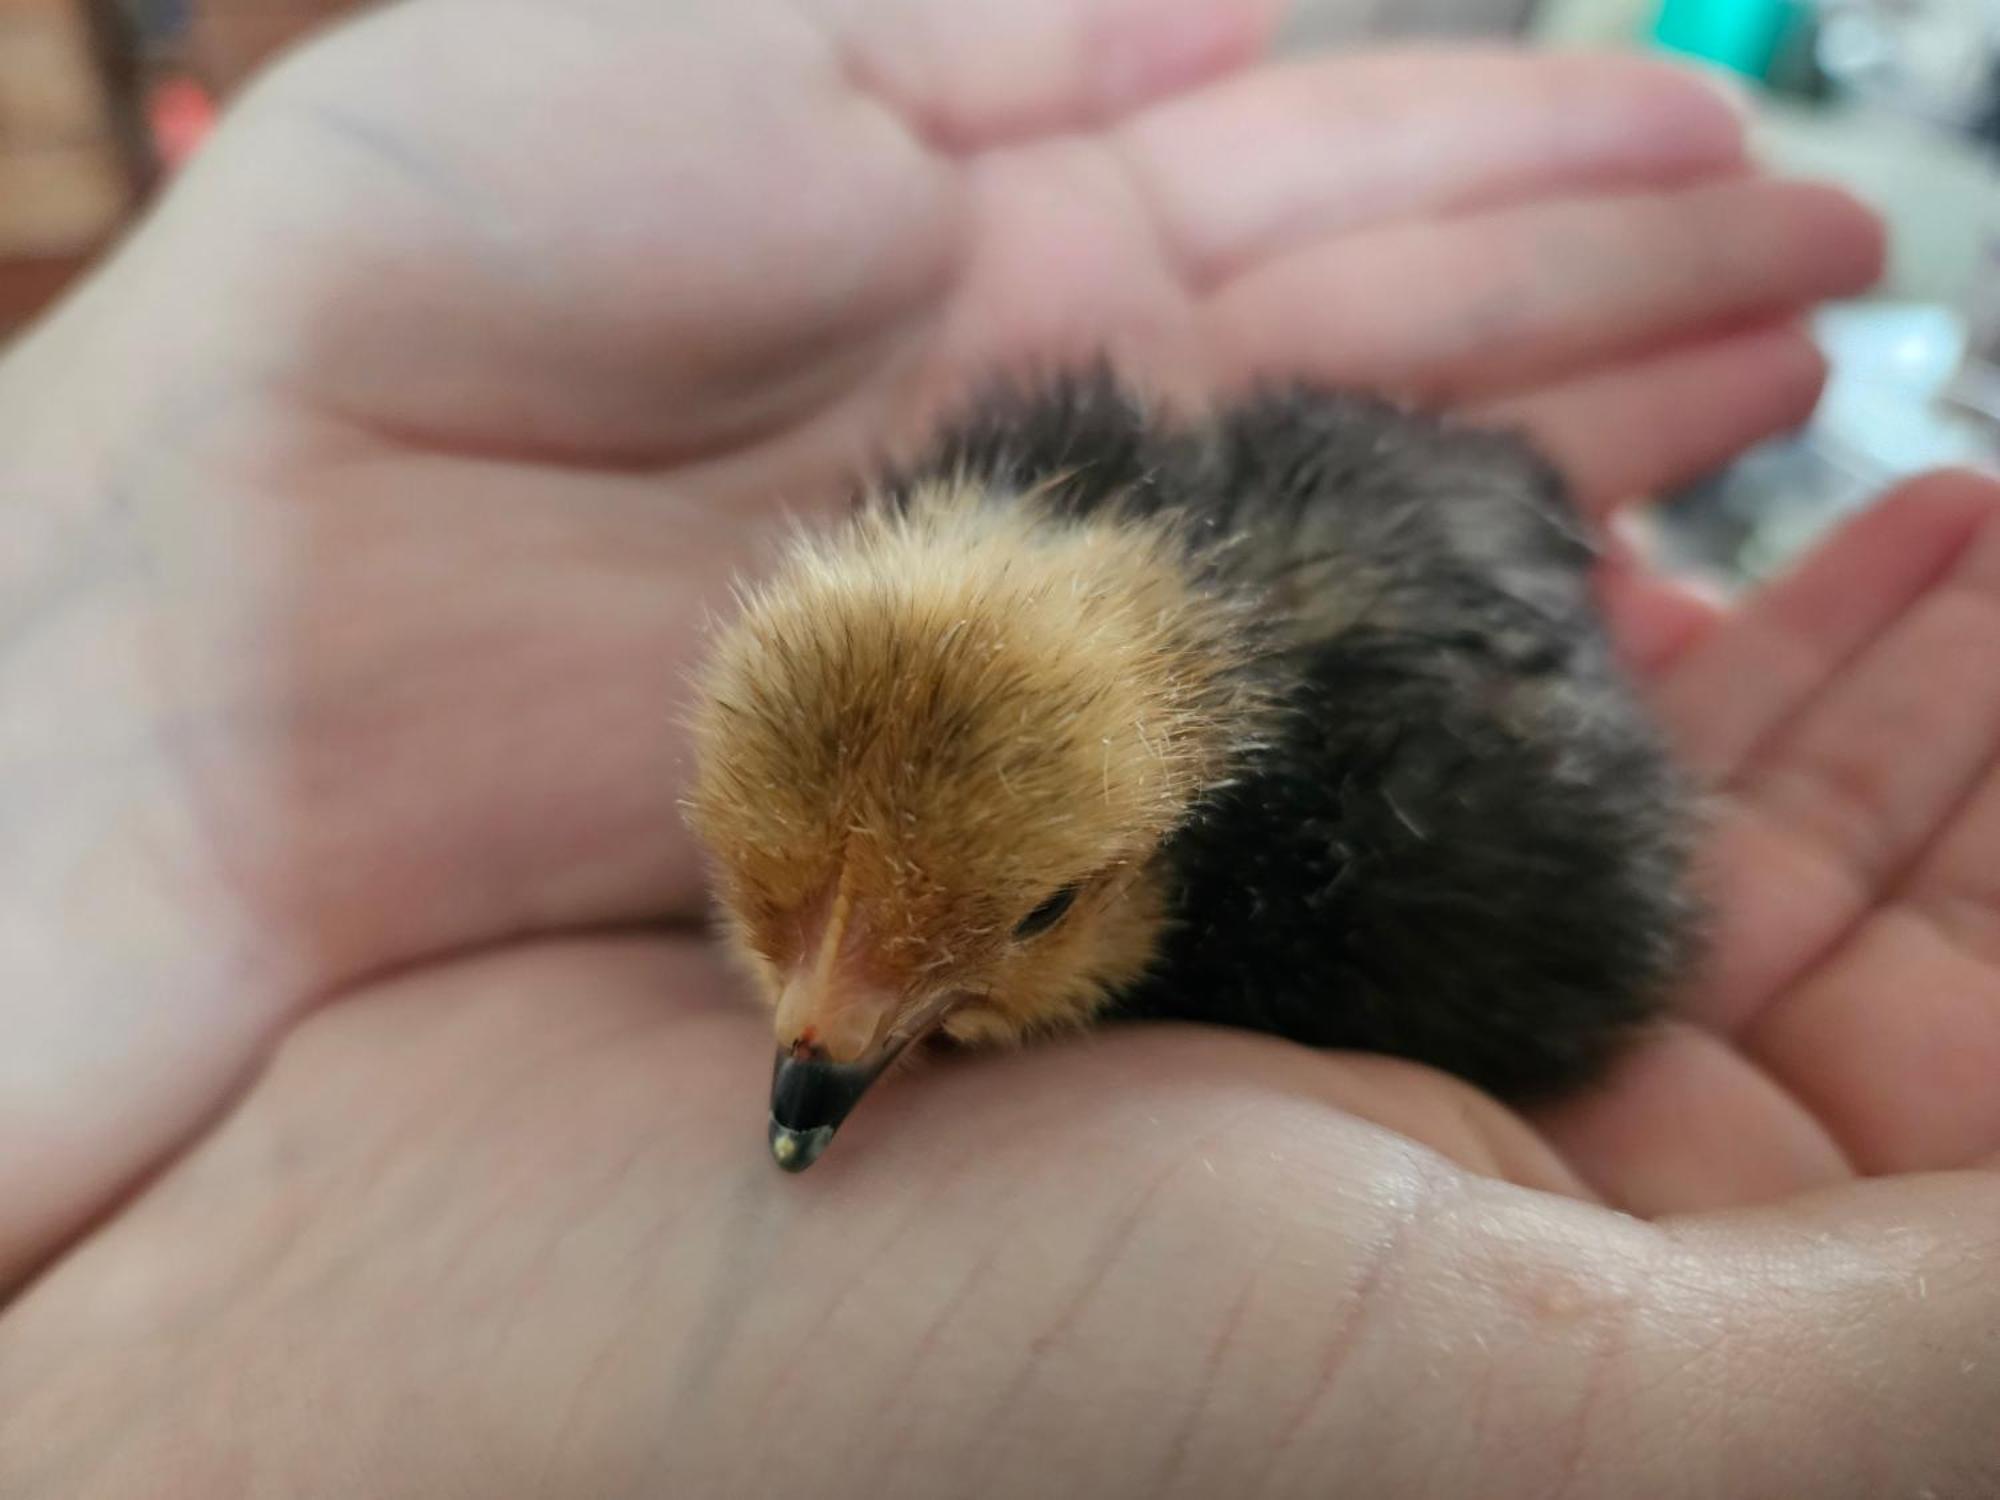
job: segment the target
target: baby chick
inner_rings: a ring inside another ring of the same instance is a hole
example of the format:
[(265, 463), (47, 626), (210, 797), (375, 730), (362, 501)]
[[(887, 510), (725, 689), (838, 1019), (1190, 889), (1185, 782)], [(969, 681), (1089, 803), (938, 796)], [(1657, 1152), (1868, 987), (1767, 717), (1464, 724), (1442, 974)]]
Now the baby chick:
[(691, 821), (708, 848), (725, 927), (776, 1015), (770, 1147), (788, 1170), (810, 1166), (864, 1091), (908, 1045), (939, 1031), (962, 1042), (1005, 1042), (1114, 1017), (1166, 1017), (1255, 1028), (1319, 1047), (1366, 1048), (1419, 1059), (1515, 1099), (1578, 1084), (1654, 1011), (1690, 952), (1691, 907), (1685, 889), (1686, 800), (1656, 735), (1616, 671), (1587, 586), (1592, 550), (1551, 469), (1516, 442), (1363, 397), (1301, 388), (1271, 390), (1201, 419), (1165, 420), (1102, 372), (988, 393), (915, 467), (884, 478), (836, 533), (802, 540), (720, 636), (698, 687)]

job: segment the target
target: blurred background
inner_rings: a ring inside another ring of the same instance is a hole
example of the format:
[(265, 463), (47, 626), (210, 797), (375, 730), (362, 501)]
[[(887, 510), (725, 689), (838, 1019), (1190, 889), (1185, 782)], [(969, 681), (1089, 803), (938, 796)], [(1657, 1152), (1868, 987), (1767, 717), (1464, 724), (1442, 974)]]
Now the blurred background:
[[(1839, 180), (1888, 215), (1894, 246), (1890, 275), (1868, 300), (1827, 310), (1816, 330), (1833, 368), (1826, 399), (1807, 430), (1761, 448), (1660, 506), (1655, 540), (1665, 559), (1729, 589), (1770, 573), (1820, 531), (1903, 474), (1951, 462), (2000, 467), (2000, 0), (1297, 0), (1283, 40), (1294, 49), (1410, 37), (1510, 36), (1549, 46), (1630, 46), (1695, 58), (1740, 80), (1753, 101), (1759, 152), (1774, 169)], [(0, 345), (109, 243), (199, 145), (222, 105), (267, 56), (358, 5), (355, 0), (0, 0)]]

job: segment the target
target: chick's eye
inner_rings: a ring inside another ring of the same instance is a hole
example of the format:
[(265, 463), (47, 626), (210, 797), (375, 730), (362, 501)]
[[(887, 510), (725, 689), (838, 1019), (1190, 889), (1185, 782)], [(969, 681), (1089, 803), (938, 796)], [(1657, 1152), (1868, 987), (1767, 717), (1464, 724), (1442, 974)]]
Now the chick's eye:
[(1079, 892), (1079, 886), (1071, 885), (1059, 889), (1041, 903), (1019, 922), (1014, 934), (1017, 939), (1031, 938), (1050, 929), (1069, 911)]

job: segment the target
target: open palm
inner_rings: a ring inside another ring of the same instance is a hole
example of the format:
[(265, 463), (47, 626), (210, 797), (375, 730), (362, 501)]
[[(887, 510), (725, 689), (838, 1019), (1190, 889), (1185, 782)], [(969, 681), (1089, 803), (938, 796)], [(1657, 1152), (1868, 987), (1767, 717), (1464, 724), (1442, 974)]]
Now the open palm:
[[(849, 1289), (872, 1317), (923, 1274), (990, 1322), (1018, 1316), (981, 1223), (1036, 1210), (1067, 1225), (1045, 1251), (1090, 1286), (1045, 1315), (1075, 1318), (1119, 1294), (1101, 1245), (1278, 1194), (1367, 1281), (1369, 1235), (1401, 1237), (1441, 1171), (1411, 1138), (1480, 1173), (1660, 1212), (1770, 1199), (1853, 1174), (1969, 1165), (2000, 1150), (2000, 982), (1992, 934), (2000, 702), (1978, 675), (2000, 573), (1994, 496), (1971, 481), (1936, 480), (1726, 622), (1621, 569), (1607, 598), (1687, 755), (1723, 787), (1713, 851), (1718, 947), (1678, 1026), (1597, 1093), (1529, 1126), (1449, 1080), (1407, 1066), (1167, 1029), (958, 1066), (884, 1092), (807, 1184), (782, 1184), (760, 1156), (762, 1032), (700, 936), (701, 872), (680, 820), (679, 694), (703, 616), (785, 513), (815, 510), (994, 364), (1111, 353), (1153, 387), (1195, 395), (1276, 370), (1389, 387), (1532, 428), (1598, 509), (1700, 470), (1808, 409), (1820, 369), (1790, 313), (1871, 279), (1881, 250), (1870, 220), (1838, 195), (1751, 174), (1728, 108), (1699, 85), (1637, 61), (1414, 53), (1247, 70), (1265, 23), (1240, 4), (784, 4), (466, 8), (434, 0), (388, 12), (307, 51), (267, 79), (122, 260), (0, 371), (9, 458), (47, 506), (0, 582), (30, 603), (2, 686), (51, 713), (4, 726), (13, 825), (0, 944), (22, 1064), (1, 1072), (0, 1233), (0, 1283), (49, 1255), (216, 1110), (282, 1035), (289, 1057), (168, 1180), (71, 1252), (0, 1327), (0, 1411), (63, 1399), (76, 1298), (136, 1265), (168, 1266), (149, 1318), (236, 1305), (208, 1350), (216, 1380), (245, 1378), (230, 1319), (323, 1262), (375, 1267), (320, 1316), (394, 1317), (401, 1276), (478, 1225), (508, 1287), (580, 1217), (599, 1226), (524, 1333), (533, 1383), (575, 1372), (544, 1343), (648, 1243), (705, 1297), (661, 1302), (649, 1338), (709, 1345), (710, 1377), (761, 1393), (777, 1376), (764, 1340), (724, 1338), (753, 1287), (703, 1271), (778, 1233), (753, 1282), (803, 1289), (772, 1304), (787, 1336), (814, 1336)], [(1606, 1237), (1592, 1264), (1617, 1285), (1635, 1231), (1519, 1198), (1478, 1203)], [(419, 1335), (453, 1348), (472, 1312), (447, 1301)], [(1434, 1213), (1415, 1246), (1486, 1243)], [(951, 1203), (950, 1227), (911, 1236), (913, 1204)], [(877, 1244), (879, 1259), (814, 1256), (832, 1242)]]
[(1685, 999), (1686, 1024), (1632, 1058), (1601, 1093), (1554, 1112), (1547, 1123), (1574, 1163), (1618, 1201), (1644, 1212), (1758, 1201), (1850, 1176), (1967, 1167), (2000, 1158), (2000, 884), (2000, 694), (1994, 690), (1993, 629), (2000, 600), (2000, 489), (1968, 476), (1935, 476), (1887, 502), (1730, 620), (1655, 665), (1654, 695), (1686, 758), (1716, 790), (1705, 862), (1716, 923), (1710, 962)]

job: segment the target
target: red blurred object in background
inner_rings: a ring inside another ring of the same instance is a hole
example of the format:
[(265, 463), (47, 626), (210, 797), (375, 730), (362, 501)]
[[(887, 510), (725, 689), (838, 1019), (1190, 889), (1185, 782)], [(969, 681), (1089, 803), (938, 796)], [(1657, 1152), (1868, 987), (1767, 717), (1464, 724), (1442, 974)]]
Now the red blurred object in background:
[(162, 168), (170, 173), (179, 169), (191, 157), (214, 127), (218, 111), (215, 101), (196, 80), (183, 76), (163, 78), (152, 85), (146, 111), (152, 140)]

